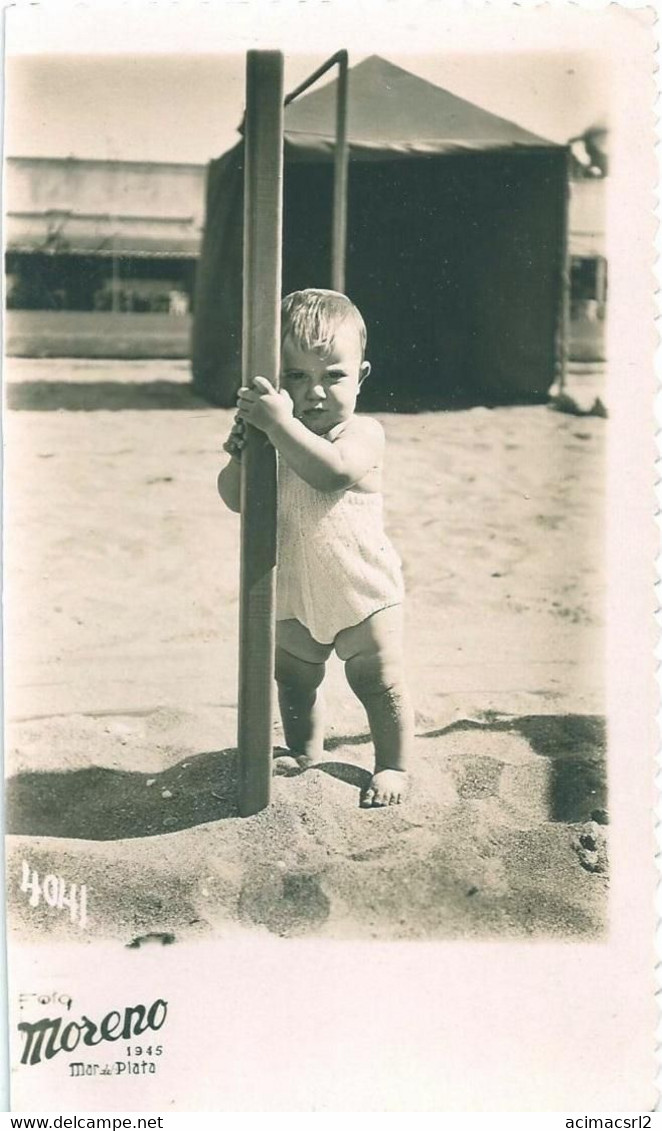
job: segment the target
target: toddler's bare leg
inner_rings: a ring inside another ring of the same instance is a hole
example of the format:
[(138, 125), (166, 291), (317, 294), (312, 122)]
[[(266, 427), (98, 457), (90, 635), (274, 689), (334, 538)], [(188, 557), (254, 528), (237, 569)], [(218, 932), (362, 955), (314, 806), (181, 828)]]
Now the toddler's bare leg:
[(286, 744), (293, 755), (304, 758), (307, 765), (322, 760), (324, 735), (323, 703), (320, 688), (325, 672), (325, 662), (331, 650), (330, 646), (320, 645), (298, 621), (277, 622), (277, 641), (275, 667), (279, 703)]
[(367, 806), (380, 806), (400, 802), (404, 794), (406, 782), (406, 768), (414, 730), (413, 711), (404, 676), (402, 649), (402, 609), (397, 606), (381, 611), (353, 628), (343, 631), (336, 640), (336, 651), (344, 661), (348, 682), (366, 710), (375, 749), (375, 773), (361, 803)]

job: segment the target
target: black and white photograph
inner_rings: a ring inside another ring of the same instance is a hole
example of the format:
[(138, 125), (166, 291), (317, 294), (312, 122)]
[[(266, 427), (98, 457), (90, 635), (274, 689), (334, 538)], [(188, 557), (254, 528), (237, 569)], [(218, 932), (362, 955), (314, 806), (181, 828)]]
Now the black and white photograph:
[[(12, 1110), (112, 1111), (653, 1109), (653, 770), (654, 732), (652, 211), (654, 179), (652, 10), (491, 6), (473, 14), (381, 4), (378, 29), (334, 4), (285, 5), (278, 35), (271, 5), (188, 7), (181, 50), (172, 13), (106, 10), (98, 26), (79, 8), (66, 29), (21, 7), (6, 15), (4, 172), (5, 808)], [(498, 1070), (512, 1043), (518, 1071)], [(311, 1065), (302, 1081), (290, 1058)], [(634, 208), (622, 207), (624, 179)]]

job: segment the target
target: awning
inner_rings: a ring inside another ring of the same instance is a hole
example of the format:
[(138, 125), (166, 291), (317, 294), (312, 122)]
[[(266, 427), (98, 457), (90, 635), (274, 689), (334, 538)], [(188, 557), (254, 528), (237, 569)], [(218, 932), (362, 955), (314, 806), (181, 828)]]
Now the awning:
[(198, 256), (202, 235), (201, 228), (192, 217), (168, 217), (85, 215), (48, 210), (48, 212), (7, 212), (6, 217), (6, 251), (110, 257), (116, 256), (154, 258), (189, 258)]

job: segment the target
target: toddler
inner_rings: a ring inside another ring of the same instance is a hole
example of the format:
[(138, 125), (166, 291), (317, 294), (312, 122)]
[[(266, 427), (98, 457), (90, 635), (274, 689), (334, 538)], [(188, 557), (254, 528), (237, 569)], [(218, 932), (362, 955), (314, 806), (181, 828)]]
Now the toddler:
[(330, 290), (306, 289), (290, 295), (283, 300), (280, 390), (261, 377), (239, 390), (237, 418), (225, 447), (232, 457), (218, 477), (219, 494), (231, 509), (239, 511), (240, 463), (245, 421), (264, 431), (279, 454), (277, 592), (275, 673), (286, 744), (303, 768), (322, 761), (324, 736), (321, 686), (327, 659), (333, 650), (344, 663), (348, 683), (366, 709), (375, 751), (375, 771), (360, 801), (365, 808), (399, 803), (404, 796), (407, 758), (413, 732), (413, 715), (403, 674), (403, 584), (399, 560), (383, 529), (381, 484), (385, 434), (377, 420), (354, 414), (360, 389), (371, 368), (365, 359), (366, 329), (359, 311), (346, 296)]

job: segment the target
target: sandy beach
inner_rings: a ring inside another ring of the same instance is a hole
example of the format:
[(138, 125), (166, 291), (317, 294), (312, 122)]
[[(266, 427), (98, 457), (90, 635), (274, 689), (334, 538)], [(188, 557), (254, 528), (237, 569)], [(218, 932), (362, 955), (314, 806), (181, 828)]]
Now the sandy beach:
[[(604, 419), (566, 415), (543, 405), (380, 417), (387, 434), (386, 512), (389, 533), (403, 560), (407, 589), (408, 667), (416, 704), (417, 734), (410, 799), (389, 811), (362, 811), (357, 802), (371, 759), (365, 720), (336, 660), (328, 672), (328, 763), (295, 776), (288, 761), (276, 758), (272, 806), (252, 819), (236, 817), (236, 713), (239, 520), (220, 503), (214, 485), (232, 415), (193, 397), (186, 361), (11, 360), (6, 365), (6, 674), (9, 909), (13, 928), (21, 937), (109, 937), (128, 946), (151, 936), (166, 942), (252, 930), (287, 936), (407, 938), (496, 937), (597, 937), (605, 927), (606, 895), (603, 657)], [(24, 860), (29, 870), (87, 887), (87, 922), (20, 889)]]

